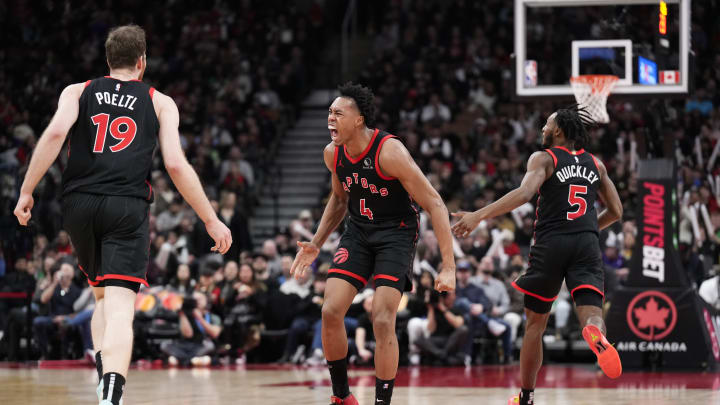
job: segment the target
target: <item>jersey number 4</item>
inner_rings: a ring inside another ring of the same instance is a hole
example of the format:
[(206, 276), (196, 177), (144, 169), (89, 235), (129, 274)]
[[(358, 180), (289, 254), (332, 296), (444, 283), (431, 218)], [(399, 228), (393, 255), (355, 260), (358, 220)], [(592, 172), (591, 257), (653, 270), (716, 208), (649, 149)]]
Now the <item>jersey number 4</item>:
[(366, 208), (365, 203), (366, 199), (360, 199), (360, 213), (362, 216), (366, 216), (369, 220), (373, 220), (373, 212), (368, 208)]
[(581, 217), (586, 213), (587, 209), (587, 201), (579, 195), (583, 195), (587, 194), (587, 186), (575, 185), (570, 185), (569, 192), (568, 201), (571, 206), (578, 206), (577, 210), (573, 212), (567, 212), (567, 220), (574, 220)]
[(101, 113), (91, 117), (92, 122), (97, 126), (96, 136), (93, 151), (95, 153), (102, 153), (104, 149), (106, 135), (109, 127), (110, 135), (114, 138), (119, 140), (119, 142), (109, 147), (111, 152), (118, 152), (128, 147), (133, 141), (137, 131), (137, 126), (135, 122), (132, 118), (125, 116), (116, 118), (110, 122), (110, 116), (106, 113)]

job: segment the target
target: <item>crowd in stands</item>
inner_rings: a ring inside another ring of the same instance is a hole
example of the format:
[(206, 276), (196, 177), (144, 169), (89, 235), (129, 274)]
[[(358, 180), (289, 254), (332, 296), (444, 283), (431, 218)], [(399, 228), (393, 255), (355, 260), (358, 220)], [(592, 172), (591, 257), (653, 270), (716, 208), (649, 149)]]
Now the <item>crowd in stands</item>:
[[(142, 288), (137, 301), (135, 358), (162, 358), (172, 365), (274, 361), (321, 365), (320, 316), (327, 275), (338, 234), (330, 238), (310, 273), (298, 281), (288, 275), (297, 240), (308, 240), (314, 232), (326, 192), (273, 240), (252, 241), (248, 229), (255, 194), (262, 185), (269, 150), (286, 125), (291, 125), (322, 40), (322, 12), (275, 14), (260, 2), (248, 1), (230, 7), (221, 1), (209, 9), (191, 2), (177, 2), (133, 20), (146, 27), (149, 39), (147, 80), (176, 100), (180, 109), (183, 146), (221, 217), (233, 233), (234, 247), (224, 256), (208, 253), (213, 242), (160, 169), (152, 175), (156, 198), (151, 208), (151, 263), (147, 273), (151, 288)], [(379, 114), (375, 125), (398, 135), (452, 211), (479, 209), (520, 184), (529, 155), (538, 149), (539, 129), (556, 106), (549, 102), (518, 103), (511, 100), (512, 2), (491, 0), (481, 3), (460, 1), (373, 2), (378, 8), (364, 27), (372, 39), (373, 50), (357, 80), (375, 90)], [(0, 291), (33, 291), (32, 316), (34, 355), (49, 358), (85, 355), (91, 347), (86, 326), (93, 299), (73, 257), (73, 247), (61, 226), (58, 201), (63, 158), (59, 159), (38, 188), (32, 228), (24, 230), (14, 226), (11, 211), (35, 141), (54, 110), (53, 104), (64, 84), (104, 75), (101, 46), (111, 17), (91, 2), (72, 12), (22, 2), (10, 8), (14, 20), (5, 21), (16, 45), (30, 44), (33, 51), (0, 53), (0, 143), (3, 203), (0, 260)], [(509, 284), (527, 267), (535, 213), (533, 201), (504, 216), (483, 222), (469, 237), (456, 240), (457, 291), (439, 295), (432, 288), (441, 257), (427, 215), (423, 214), (414, 267), (413, 291), (404, 294), (397, 316), (403, 364), (463, 364), (513, 361), (523, 322), (523, 299)], [(680, 248), (688, 277), (710, 304), (720, 309), (717, 269), (720, 240), (720, 91), (719, 31), (710, 19), (720, 11), (717, 6), (694, 4), (695, 93), (688, 99), (666, 103), (664, 133), (652, 135), (667, 142), (666, 155), (678, 159), (681, 215), (678, 221)], [(606, 273), (606, 300), (611, 303), (613, 291), (626, 280), (635, 246), (638, 160), (647, 151), (657, 156), (664, 147), (644, 140), (653, 119), (636, 103), (609, 101), (610, 124), (591, 130), (591, 144), (584, 146), (605, 163), (624, 204), (625, 218), (600, 234)], [(352, 362), (371, 365), (374, 348), (370, 312), (373, 291), (371, 285), (357, 295), (345, 320)], [(0, 299), (1, 356), (16, 360), (28, 306)], [(554, 306), (550, 334), (569, 339), (573, 329), (572, 300), (565, 289)]]

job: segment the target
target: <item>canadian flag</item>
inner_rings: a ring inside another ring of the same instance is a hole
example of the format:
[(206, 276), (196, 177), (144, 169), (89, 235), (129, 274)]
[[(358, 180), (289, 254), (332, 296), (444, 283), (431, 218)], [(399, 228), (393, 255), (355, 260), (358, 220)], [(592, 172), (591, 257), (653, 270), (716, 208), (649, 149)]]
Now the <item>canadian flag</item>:
[(663, 70), (665, 71), (660, 71), (660, 83), (663, 84), (678, 84), (680, 81), (680, 73), (679, 71), (671, 70)]

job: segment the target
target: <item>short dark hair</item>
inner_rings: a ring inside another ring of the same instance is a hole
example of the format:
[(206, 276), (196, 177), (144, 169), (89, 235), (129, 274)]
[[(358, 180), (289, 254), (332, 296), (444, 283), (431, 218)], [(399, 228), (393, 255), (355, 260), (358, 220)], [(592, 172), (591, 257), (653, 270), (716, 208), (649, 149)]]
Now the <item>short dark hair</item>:
[(337, 87), (341, 97), (349, 98), (354, 101), (361, 115), (364, 117), (365, 125), (369, 127), (374, 124), (375, 118), (375, 110), (374, 95), (371, 89), (368, 88), (359, 84), (355, 84), (351, 82), (348, 82)]
[(111, 69), (134, 67), (138, 59), (146, 53), (146, 41), (145, 32), (140, 26), (133, 24), (113, 28), (109, 33), (105, 43), (106, 55), (108, 63)]
[(574, 149), (583, 149), (588, 145), (589, 139), (588, 128), (597, 124), (585, 107), (575, 104), (564, 108), (557, 110), (555, 118), (556, 125), (560, 128), (567, 139), (574, 142)]

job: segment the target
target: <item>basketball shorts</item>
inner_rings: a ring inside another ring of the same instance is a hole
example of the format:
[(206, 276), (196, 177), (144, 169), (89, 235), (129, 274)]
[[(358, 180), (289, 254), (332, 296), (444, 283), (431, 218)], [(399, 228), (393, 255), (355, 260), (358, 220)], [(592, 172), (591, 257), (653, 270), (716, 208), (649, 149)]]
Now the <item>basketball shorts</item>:
[(548, 236), (537, 240), (530, 250), (529, 267), (513, 284), (516, 289), (525, 294), (527, 298), (532, 298), (547, 303), (547, 312), (558, 295), (564, 279), (573, 299), (577, 291), (586, 289), (594, 291), (604, 297), (604, 271), (598, 236), (592, 232), (582, 233)]
[(412, 280), (411, 276), (419, 225), (416, 216), (400, 221), (393, 221), (376, 224), (359, 223), (351, 218), (347, 218), (345, 231), (342, 236), (330, 270), (328, 276), (342, 279), (352, 284), (357, 290), (361, 290), (369, 281), (373, 280), (375, 288), (382, 286), (389, 286), (402, 292), (412, 290)]
[(149, 259), (150, 238), (149, 233), (149, 203), (145, 200), (135, 197), (99, 195), (74, 192), (64, 196), (62, 201), (63, 227), (69, 234), (77, 255), (80, 269), (86, 274), (89, 284), (96, 287), (115, 286), (125, 286), (136, 291), (140, 283), (147, 286), (146, 275)]

